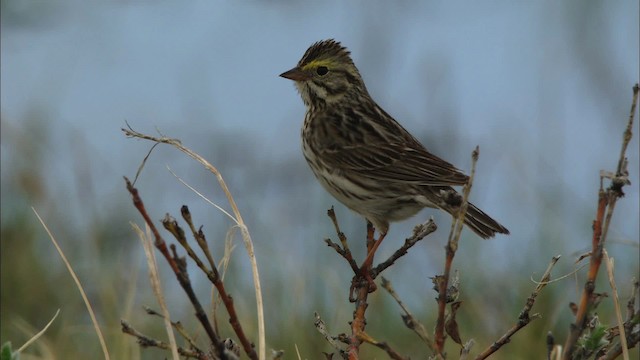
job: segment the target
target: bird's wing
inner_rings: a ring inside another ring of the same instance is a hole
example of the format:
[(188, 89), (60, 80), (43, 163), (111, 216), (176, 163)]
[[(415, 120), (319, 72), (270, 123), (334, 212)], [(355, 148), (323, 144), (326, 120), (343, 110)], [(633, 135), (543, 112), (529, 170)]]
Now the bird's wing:
[(430, 153), (423, 148), (410, 147), (405, 143), (385, 143), (383, 144), (361, 144), (321, 149), (324, 153), (323, 160), (327, 162), (330, 167), (347, 172), (354, 172), (369, 178), (430, 186), (448, 186), (463, 185), (467, 182), (468, 176), (464, 174), (453, 165)]

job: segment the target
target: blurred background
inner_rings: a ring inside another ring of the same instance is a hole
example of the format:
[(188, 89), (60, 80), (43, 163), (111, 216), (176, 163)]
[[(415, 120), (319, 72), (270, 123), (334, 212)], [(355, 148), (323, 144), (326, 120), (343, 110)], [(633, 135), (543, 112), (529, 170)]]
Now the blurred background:
[[(474, 337), (478, 353), (512, 326), (526, 299), (554, 254), (563, 256), (552, 275), (564, 275), (579, 267), (573, 262), (589, 249), (601, 169), (615, 171), (639, 68), (639, 6), (636, 0), (610, 2), (554, 1), (520, 2), (339, 2), (299, 3), (294, 1), (194, 2), (111, 1), (103, 2), (1, 0), (1, 340), (21, 345), (61, 308), (61, 314), (42, 339), (26, 351), (34, 358), (100, 358), (99, 344), (79, 294), (31, 207), (42, 215), (77, 272), (97, 312), (114, 359), (153, 359), (169, 355), (158, 350), (140, 351), (133, 338), (121, 334), (118, 321), (125, 319), (140, 331), (164, 340), (161, 321), (142, 313), (142, 305), (157, 307), (148, 280), (145, 258), (129, 222), (143, 223), (133, 208), (122, 177), (133, 178), (151, 143), (126, 138), (120, 129), (128, 124), (138, 131), (172, 137), (204, 156), (221, 171), (253, 236), (265, 297), (268, 348), (285, 350), (287, 358), (296, 358), (296, 345), (303, 358), (316, 359), (331, 349), (313, 327), (313, 311), (318, 311), (333, 334), (347, 331), (353, 308), (347, 301), (351, 270), (322, 240), (336, 235), (325, 211), (333, 204), (356, 257), (364, 258), (365, 222), (332, 199), (314, 179), (301, 154), (299, 134), (305, 107), (291, 82), (277, 76), (294, 66), (311, 43), (333, 37), (349, 48), (373, 98), (431, 150), (468, 173), (472, 148), (480, 145), (480, 157), (471, 200), (509, 228), (512, 234), (483, 242), (466, 230), (453, 266), (460, 271), (463, 306), (458, 313), (463, 341)], [(166, 145), (155, 149), (136, 184), (154, 220), (168, 213), (178, 217), (181, 204), (190, 206), (196, 224), (201, 224), (218, 258), (233, 222), (178, 182), (167, 167), (226, 209), (230, 209), (214, 177), (191, 159)], [(412, 219), (393, 225), (378, 257), (388, 257), (410, 234), (413, 226), (433, 216), (440, 227), (385, 273), (407, 305), (430, 330), (435, 325), (436, 305), (429, 278), (442, 271), (450, 218), (428, 209)], [(515, 337), (495, 358), (539, 359), (544, 355), (547, 330), (563, 343), (572, 318), (567, 304), (578, 299), (586, 270), (546, 287), (533, 310), (543, 315)], [(639, 172), (638, 121), (627, 153), (631, 182), (615, 211), (606, 249), (616, 260), (616, 278), (622, 299), (628, 299), (632, 278), (639, 275)], [(428, 349), (401, 323), (399, 307), (380, 290), (370, 297), (367, 332), (378, 340), (388, 341), (403, 354), (422, 358)], [(255, 301), (247, 257), (239, 236), (226, 280), (251, 339), (256, 340)], [(162, 274), (172, 316), (203, 341), (203, 333), (193, 319), (193, 311), (170, 272)], [(597, 308), (603, 322), (614, 325), (612, 300), (608, 298)], [(189, 265), (202, 300), (209, 296), (209, 283)], [(386, 358), (382, 351), (365, 346), (365, 357)], [(611, 292), (603, 270), (596, 291)], [(455, 355), (457, 347), (449, 340), (449, 351)]]

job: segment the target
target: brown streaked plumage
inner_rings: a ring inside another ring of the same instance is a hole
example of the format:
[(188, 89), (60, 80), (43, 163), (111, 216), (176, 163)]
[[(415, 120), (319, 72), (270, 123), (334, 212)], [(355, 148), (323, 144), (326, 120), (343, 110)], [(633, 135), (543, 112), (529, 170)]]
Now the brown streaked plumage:
[[(296, 67), (280, 75), (295, 82), (307, 109), (302, 131), (303, 153), (313, 172), (325, 189), (339, 201), (371, 222), (384, 235), (388, 231), (390, 222), (402, 220), (412, 216), (425, 207), (438, 208), (452, 214), (458, 210), (460, 198), (452, 187), (466, 184), (468, 177), (450, 163), (428, 152), (426, 148), (386, 112), (376, 104), (369, 94), (348, 50), (333, 39), (315, 43), (306, 52)], [(491, 238), (497, 233), (509, 234), (508, 230), (473, 204), (469, 204), (465, 224), (482, 238)]]

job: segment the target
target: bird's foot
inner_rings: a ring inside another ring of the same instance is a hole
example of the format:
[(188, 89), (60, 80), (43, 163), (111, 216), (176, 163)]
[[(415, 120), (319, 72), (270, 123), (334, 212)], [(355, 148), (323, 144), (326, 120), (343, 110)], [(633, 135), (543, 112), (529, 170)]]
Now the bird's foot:
[(361, 273), (353, 277), (351, 283), (349, 293), (349, 301), (353, 303), (357, 301), (357, 294), (361, 288), (366, 287), (367, 289), (367, 293), (371, 293), (377, 290), (377, 286), (374, 281), (374, 280), (369, 271), (361, 271)]

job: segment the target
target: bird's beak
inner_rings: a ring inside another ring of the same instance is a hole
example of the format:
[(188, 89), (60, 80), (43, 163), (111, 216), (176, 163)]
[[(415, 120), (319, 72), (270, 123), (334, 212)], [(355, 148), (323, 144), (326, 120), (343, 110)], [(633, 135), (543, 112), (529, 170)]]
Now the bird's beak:
[(279, 75), (281, 77), (295, 81), (305, 81), (310, 79), (311, 78), (308, 73), (302, 70), (298, 67), (289, 70)]

